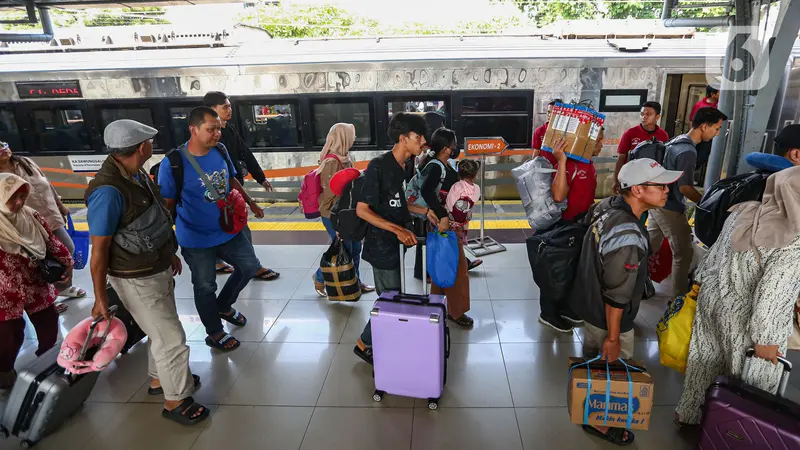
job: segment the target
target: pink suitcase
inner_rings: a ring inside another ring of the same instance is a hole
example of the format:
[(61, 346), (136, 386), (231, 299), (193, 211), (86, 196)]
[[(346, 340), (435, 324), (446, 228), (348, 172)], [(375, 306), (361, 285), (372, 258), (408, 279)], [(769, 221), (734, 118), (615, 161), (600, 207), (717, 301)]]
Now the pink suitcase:
[[(708, 388), (702, 417), (699, 450), (736, 450), (740, 449), (763, 450), (800, 450), (800, 406), (786, 399), (784, 395), (792, 365), (787, 359), (779, 358), (784, 367), (777, 396), (737, 380), (720, 377)], [(743, 373), (747, 374), (750, 359), (755, 352), (750, 348)]]
[[(446, 381), (447, 361), (449, 354), (449, 330), (446, 323), (447, 311), (446, 297), (441, 295), (427, 295), (427, 283), (423, 283), (424, 295), (406, 294), (404, 269), (401, 274), (401, 291), (384, 291), (375, 303), (371, 313), (374, 371), (376, 389), (373, 398), (378, 403), (386, 393), (411, 397), (427, 399), (429, 408), (436, 409)], [(418, 245), (423, 245), (423, 274), (427, 274), (424, 240)], [(404, 268), (404, 246), (400, 243), (400, 266)]]

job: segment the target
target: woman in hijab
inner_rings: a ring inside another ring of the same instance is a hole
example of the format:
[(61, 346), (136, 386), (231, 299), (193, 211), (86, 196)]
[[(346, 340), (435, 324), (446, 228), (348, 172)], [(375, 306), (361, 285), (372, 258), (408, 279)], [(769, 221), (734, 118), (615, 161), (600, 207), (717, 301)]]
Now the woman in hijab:
[[(39, 166), (30, 158), (13, 154), (11, 149), (7, 143), (0, 141), (0, 172), (16, 174), (29, 183), (30, 189), (26, 205), (41, 214), (52, 231), (60, 241), (66, 245), (70, 252), (74, 252), (75, 246), (69, 234), (66, 229), (65, 218), (71, 211), (62, 203), (60, 197)], [(71, 298), (79, 298), (87, 295), (84, 290), (70, 284), (58, 285), (60, 296)], [(61, 305), (60, 311), (66, 310), (66, 305)]]
[[(701, 284), (690, 344), (684, 390), (675, 413), (675, 423), (681, 426), (698, 424), (707, 389), (718, 375), (741, 379), (749, 384), (773, 393), (777, 391), (782, 369), (776, 358), (785, 353), (792, 328), (794, 307), (800, 293), (800, 279), (797, 275), (797, 268), (800, 263), (800, 167), (793, 167), (769, 176), (762, 202), (744, 202), (733, 207), (717, 242), (711, 248), (697, 271), (696, 281)], [(742, 373), (748, 348), (755, 348), (755, 354), (748, 373)]]
[(52, 233), (42, 216), (25, 204), (32, 187), (28, 182), (14, 174), (0, 173), (0, 388), (9, 389), (15, 380), (14, 364), (24, 339), (25, 322), (22, 316), (24, 310), (35, 329), (38, 342), (37, 357), (55, 345), (58, 335), (58, 316), (54, 304), (57, 294), (55, 286), (46, 282), (39, 271), (36, 261), (46, 258), (53, 258), (66, 268), (62, 281), (71, 281), (73, 263), (69, 250)]
[[(353, 164), (349, 156), (349, 152), (355, 141), (355, 126), (347, 123), (336, 123), (330, 129), (324, 146), (320, 154), (320, 164), (317, 170), (320, 176), (322, 191), (319, 198), (319, 210), (322, 217), (322, 223), (332, 240), (338, 239), (330, 218), (331, 210), (338, 200), (338, 196), (331, 191), (330, 182), (335, 173), (346, 168), (352, 168)], [(359, 270), (362, 242), (343, 241), (344, 247), (352, 257), (356, 273), (360, 280), (360, 274)], [(313, 278), (315, 290), (319, 296), (326, 296), (324, 281), (322, 272), (319, 268)], [(375, 288), (360, 281), (361, 292), (363, 293), (373, 292)]]

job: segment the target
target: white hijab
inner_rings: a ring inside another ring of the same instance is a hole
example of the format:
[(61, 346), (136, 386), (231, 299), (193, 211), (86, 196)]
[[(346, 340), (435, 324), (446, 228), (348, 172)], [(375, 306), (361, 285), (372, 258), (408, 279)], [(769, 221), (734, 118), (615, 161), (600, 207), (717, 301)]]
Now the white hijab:
[(0, 173), (0, 246), (6, 253), (15, 253), (27, 257), (33, 256), (38, 259), (42, 259), (46, 256), (48, 234), (46, 230), (34, 216), (34, 210), (25, 205), (18, 213), (13, 213), (8, 209), (7, 202), (19, 189), (27, 185), (30, 190), (29, 182), (14, 174)]

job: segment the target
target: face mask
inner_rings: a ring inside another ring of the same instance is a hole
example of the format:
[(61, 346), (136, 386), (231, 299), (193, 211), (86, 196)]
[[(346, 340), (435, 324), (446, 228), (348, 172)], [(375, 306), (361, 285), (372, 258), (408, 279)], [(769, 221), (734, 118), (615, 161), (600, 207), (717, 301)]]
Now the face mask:
[(450, 158), (452, 159), (456, 159), (459, 157), (460, 153), (460, 148), (456, 148), (455, 150), (451, 150), (451, 153)]

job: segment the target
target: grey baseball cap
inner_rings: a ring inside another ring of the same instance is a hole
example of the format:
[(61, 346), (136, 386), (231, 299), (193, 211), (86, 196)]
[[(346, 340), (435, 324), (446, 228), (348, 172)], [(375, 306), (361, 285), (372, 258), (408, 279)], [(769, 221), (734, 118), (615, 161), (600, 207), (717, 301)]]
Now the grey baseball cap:
[(134, 146), (154, 137), (158, 132), (156, 129), (133, 120), (127, 119), (120, 119), (109, 124), (104, 131), (104, 142), (107, 147), (112, 150), (125, 148)]

